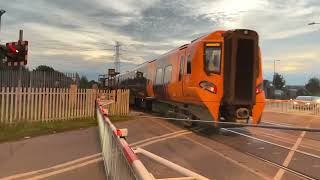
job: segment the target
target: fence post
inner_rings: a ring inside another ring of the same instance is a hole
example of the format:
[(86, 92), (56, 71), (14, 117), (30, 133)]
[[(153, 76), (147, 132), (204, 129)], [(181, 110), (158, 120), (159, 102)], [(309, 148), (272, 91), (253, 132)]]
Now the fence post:
[(8, 104), (4, 102), (5, 97), (6, 93), (5, 95), (5, 89), (3, 86), (2, 89), (0, 92), (1, 102), (0, 107), (1, 105), (0, 123), (3, 123), (5, 121), (4, 114), (4, 109), (6, 105), (4, 104)]
[(71, 107), (70, 106), (71, 112), (71, 118), (74, 118), (76, 115), (75, 109), (76, 105), (77, 100), (76, 102), (77, 89), (78, 89), (76, 84), (71, 84), (70, 87), (70, 99), (69, 99)]

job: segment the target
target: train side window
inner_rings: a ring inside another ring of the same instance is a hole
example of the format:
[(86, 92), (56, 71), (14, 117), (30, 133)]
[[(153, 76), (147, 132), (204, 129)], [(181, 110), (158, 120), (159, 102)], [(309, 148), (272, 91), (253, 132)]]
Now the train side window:
[(158, 85), (162, 84), (163, 71), (162, 68), (158, 68), (156, 73), (156, 77), (155, 84)]
[(191, 55), (188, 55), (187, 60), (187, 74), (191, 74), (191, 64), (192, 58), (191, 60)]
[(182, 79), (182, 77), (184, 73), (184, 56), (181, 56), (180, 62), (179, 77), (179, 81), (183, 80)]
[(210, 73), (220, 73), (221, 61), (221, 47), (220, 43), (207, 43), (205, 47), (205, 55), (205, 70)]
[(172, 76), (172, 66), (170, 65), (166, 67), (164, 73), (164, 84), (168, 84), (171, 80)]

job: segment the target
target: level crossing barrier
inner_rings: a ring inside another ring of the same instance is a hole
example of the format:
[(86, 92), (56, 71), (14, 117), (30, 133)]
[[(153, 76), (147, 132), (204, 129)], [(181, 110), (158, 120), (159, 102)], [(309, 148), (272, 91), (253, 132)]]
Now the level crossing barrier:
[(132, 149), (128, 144), (125, 139), (127, 135), (127, 129), (118, 129), (113, 125), (108, 116), (108, 111), (107, 107), (114, 102), (111, 100), (104, 100), (104, 97), (99, 97), (96, 101), (96, 117), (98, 122), (102, 152), (104, 163), (106, 175), (108, 180), (156, 180), (156, 178), (150, 173), (139, 159), (137, 155), (138, 153), (147, 157), (175, 171), (176, 171), (185, 176), (186, 177), (170, 178), (166, 179), (168, 180), (172, 179), (179, 180), (208, 180), (208, 179), (198, 174), (156, 155), (141, 148)]
[(152, 177), (146, 169), (133, 151), (122, 137), (121, 130), (116, 129), (108, 117), (108, 110), (103, 107), (112, 103), (112, 101), (101, 101), (99, 98), (97, 101), (97, 118), (99, 126), (100, 137), (102, 150), (102, 155), (104, 160), (105, 170), (108, 179), (115, 180), (123, 180), (148, 179), (152, 179)]

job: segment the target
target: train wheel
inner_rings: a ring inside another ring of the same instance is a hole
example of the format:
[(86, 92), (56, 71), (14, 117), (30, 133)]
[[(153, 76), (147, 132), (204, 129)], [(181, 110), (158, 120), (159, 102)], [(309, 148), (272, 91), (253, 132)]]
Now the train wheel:
[(149, 112), (153, 111), (152, 110), (152, 101), (149, 100), (148, 102), (148, 100), (144, 103), (146, 103), (146, 110)]
[(134, 98), (134, 104), (136, 108), (140, 108), (141, 106), (141, 99), (139, 98)]
[(191, 121), (189, 120), (192, 120), (192, 119), (188, 117), (187, 119), (189, 119), (185, 121), (184, 120), (183, 124), (185, 127), (190, 128), (194, 126), (194, 123)]

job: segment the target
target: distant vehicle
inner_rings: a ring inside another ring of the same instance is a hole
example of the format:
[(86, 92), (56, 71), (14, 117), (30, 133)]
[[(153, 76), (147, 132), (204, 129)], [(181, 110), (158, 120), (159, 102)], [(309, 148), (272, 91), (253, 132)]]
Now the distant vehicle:
[(255, 31), (244, 29), (236, 29), (238, 30), (220, 31), (213, 32), (194, 40), (155, 59), (141, 65), (129, 72), (118, 75), (118, 88), (129, 88), (131, 98), (136, 105), (145, 104), (148, 109), (152, 107), (152, 103), (156, 101), (170, 105), (174, 111), (185, 113), (188, 117), (191, 112), (192, 118), (217, 121), (249, 123), (249, 118), (252, 117), (252, 124), (259, 124), (265, 103), (265, 99), (262, 87), (262, 74), (261, 59), (258, 35)]
[(305, 109), (312, 110), (317, 108), (320, 107), (320, 97), (314, 96), (298, 96), (293, 102), (293, 108), (296, 109)]

